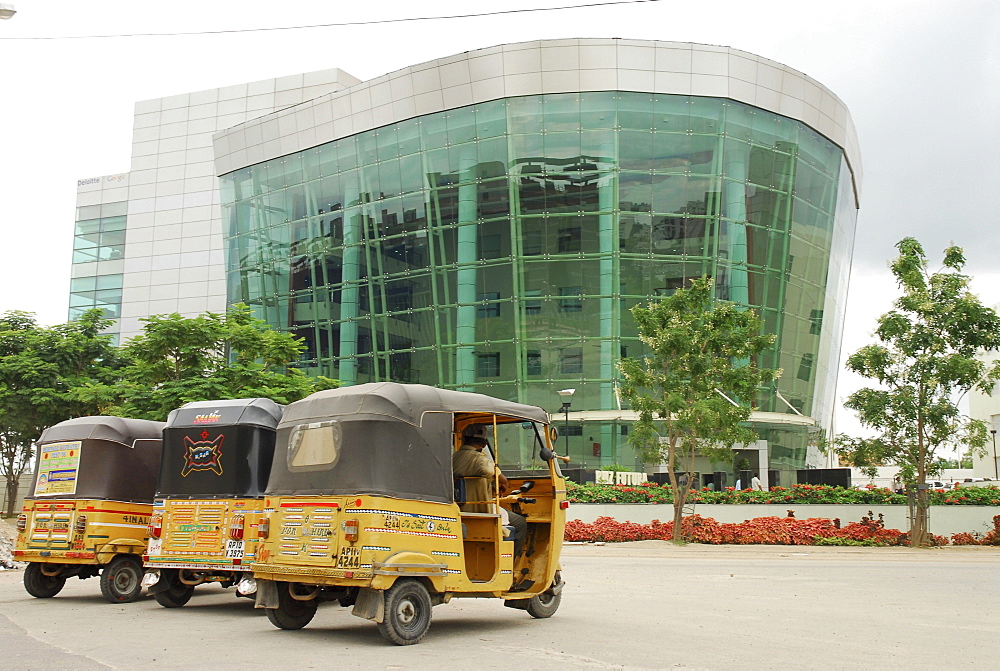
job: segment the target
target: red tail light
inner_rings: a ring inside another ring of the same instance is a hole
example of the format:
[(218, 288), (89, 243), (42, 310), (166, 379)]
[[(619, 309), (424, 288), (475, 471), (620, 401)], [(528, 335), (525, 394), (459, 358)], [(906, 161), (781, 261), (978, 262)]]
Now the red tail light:
[(359, 522), (355, 519), (347, 520), (343, 522), (342, 527), (344, 535), (344, 539), (349, 542), (356, 542), (359, 537)]
[(565, 500), (560, 502), (560, 509), (565, 510), (569, 508), (570, 506), (570, 502)]
[(244, 515), (238, 514), (233, 516), (228, 531), (229, 538), (233, 540), (242, 540), (244, 536)]
[(162, 515), (154, 515), (150, 518), (150, 522), (148, 527), (150, 536), (154, 538), (160, 538), (162, 530)]
[(268, 538), (269, 532), (269, 517), (262, 517), (258, 523), (258, 536), (263, 539)]
[(75, 531), (78, 533), (82, 533), (85, 531), (87, 524), (87, 517), (84, 515), (78, 515), (75, 522)]
[(25, 531), (27, 527), (27, 515), (23, 513), (18, 515), (16, 525), (17, 530), (19, 533)]

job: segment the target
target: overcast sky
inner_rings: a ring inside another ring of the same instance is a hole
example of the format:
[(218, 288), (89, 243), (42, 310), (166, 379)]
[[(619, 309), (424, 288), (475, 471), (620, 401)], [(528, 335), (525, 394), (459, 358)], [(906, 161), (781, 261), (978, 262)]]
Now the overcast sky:
[[(869, 343), (874, 318), (889, 308), (896, 290), (885, 264), (904, 235), (919, 238), (935, 264), (949, 243), (965, 247), (974, 291), (990, 304), (1000, 302), (1000, 225), (1000, 4), (994, 0), (717, 0), (701, 3), (667, 0), (498, 16), (229, 34), (30, 40), (24, 38), (238, 30), (462, 14), (494, 10), (588, 4), (588, 0), (508, 0), (502, 4), (430, 0), (419, 2), (364, 2), (225, 0), (156, 3), (116, 0), (102, 2), (7, 0), (19, 13), (0, 24), (0, 308), (34, 311), (45, 325), (66, 321), (77, 179), (129, 171), (133, 108), (135, 101), (339, 66), (362, 81), (419, 62), (496, 44), (546, 38), (605, 37), (686, 41), (730, 46), (781, 62), (818, 80), (846, 101), (858, 129), (864, 173), (845, 336), (845, 353)], [(854, 431), (857, 427), (850, 414), (839, 412), (837, 430)], [(839, 397), (858, 387), (860, 381), (842, 373)]]

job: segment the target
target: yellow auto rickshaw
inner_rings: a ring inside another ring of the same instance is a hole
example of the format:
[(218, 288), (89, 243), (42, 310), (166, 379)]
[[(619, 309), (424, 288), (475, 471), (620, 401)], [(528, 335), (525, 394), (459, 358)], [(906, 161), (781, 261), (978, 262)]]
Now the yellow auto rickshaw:
[(14, 556), (17, 561), (29, 562), (23, 577), (27, 592), (38, 599), (52, 597), (61, 591), (67, 578), (75, 576), (82, 579), (99, 575), (102, 594), (111, 603), (123, 603), (137, 600), (141, 591), (142, 568), (141, 557), (145, 549), (160, 457), (162, 422), (104, 416), (88, 416), (64, 421), (46, 429), (37, 442), (35, 485), (17, 520), (18, 534)]
[(282, 406), (266, 398), (190, 402), (170, 413), (164, 432), (163, 450), (155, 503), (150, 524), (150, 542), (144, 561), (146, 572), (143, 583), (161, 606), (171, 608), (186, 605), (196, 585), (215, 582), (223, 587), (237, 586), (237, 596), (250, 596), (239, 591), (241, 578), (250, 578), (248, 564), (255, 559), (258, 545), (257, 527), (262, 508), (263, 493), (271, 465), (275, 441), (275, 429), (281, 416)]
[[(375, 621), (384, 639), (401, 646), (419, 642), (430, 627), (431, 607), (461, 597), (494, 597), (539, 619), (551, 616), (559, 606), (563, 584), (559, 561), (568, 504), (546, 413), (542, 409), (471, 393), (385, 382), (322, 391), (287, 406), (281, 421), (259, 529), (262, 544), (251, 567), (256, 583), (256, 604), (279, 629), (298, 629), (309, 623), (321, 601), (336, 601), (360, 617)], [(466, 437), (478, 433), (488, 437), (491, 458), (487, 501), (462, 501), (468, 478), (454, 476), (453, 455)], [(525, 477), (509, 478), (506, 492), (500, 492), (502, 476), (494, 465), (498, 457), (509, 462), (536, 459), (540, 469)], [(524, 517), (527, 528), (523, 538), (511, 537), (510, 512)], [(522, 551), (515, 557), (515, 539)]]

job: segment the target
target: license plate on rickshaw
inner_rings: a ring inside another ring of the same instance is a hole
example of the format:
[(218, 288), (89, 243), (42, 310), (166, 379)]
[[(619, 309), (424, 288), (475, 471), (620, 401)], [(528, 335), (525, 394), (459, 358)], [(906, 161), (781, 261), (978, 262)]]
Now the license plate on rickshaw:
[(240, 540), (228, 540), (226, 547), (226, 559), (242, 559), (244, 556), (244, 541)]
[(360, 547), (345, 546), (341, 548), (337, 563), (338, 568), (346, 568), (351, 569), (356, 568), (360, 568)]

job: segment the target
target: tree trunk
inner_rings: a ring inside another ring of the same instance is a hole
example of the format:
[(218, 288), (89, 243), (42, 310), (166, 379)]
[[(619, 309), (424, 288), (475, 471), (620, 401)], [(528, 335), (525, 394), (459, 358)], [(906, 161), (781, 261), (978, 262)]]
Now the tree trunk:
[(5, 512), (6, 517), (10, 518), (14, 516), (19, 486), (20, 474), (13, 476), (8, 476), (6, 480), (6, 486), (7, 506)]
[(672, 539), (676, 543), (684, 542), (682, 530), (683, 508), (685, 503), (688, 490), (688, 486), (678, 487), (675, 476), (671, 473), (671, 480), (673, 480), (673, 503), (674, 509)]
[(911, 547), (924, 547), (929, 545), (929, 534), (928, 527), (929, 517), (928, 513), (929, 505), (929, 489), (923, 488), (918, 486), (916, 490), (914, 515), (909, 536)]

